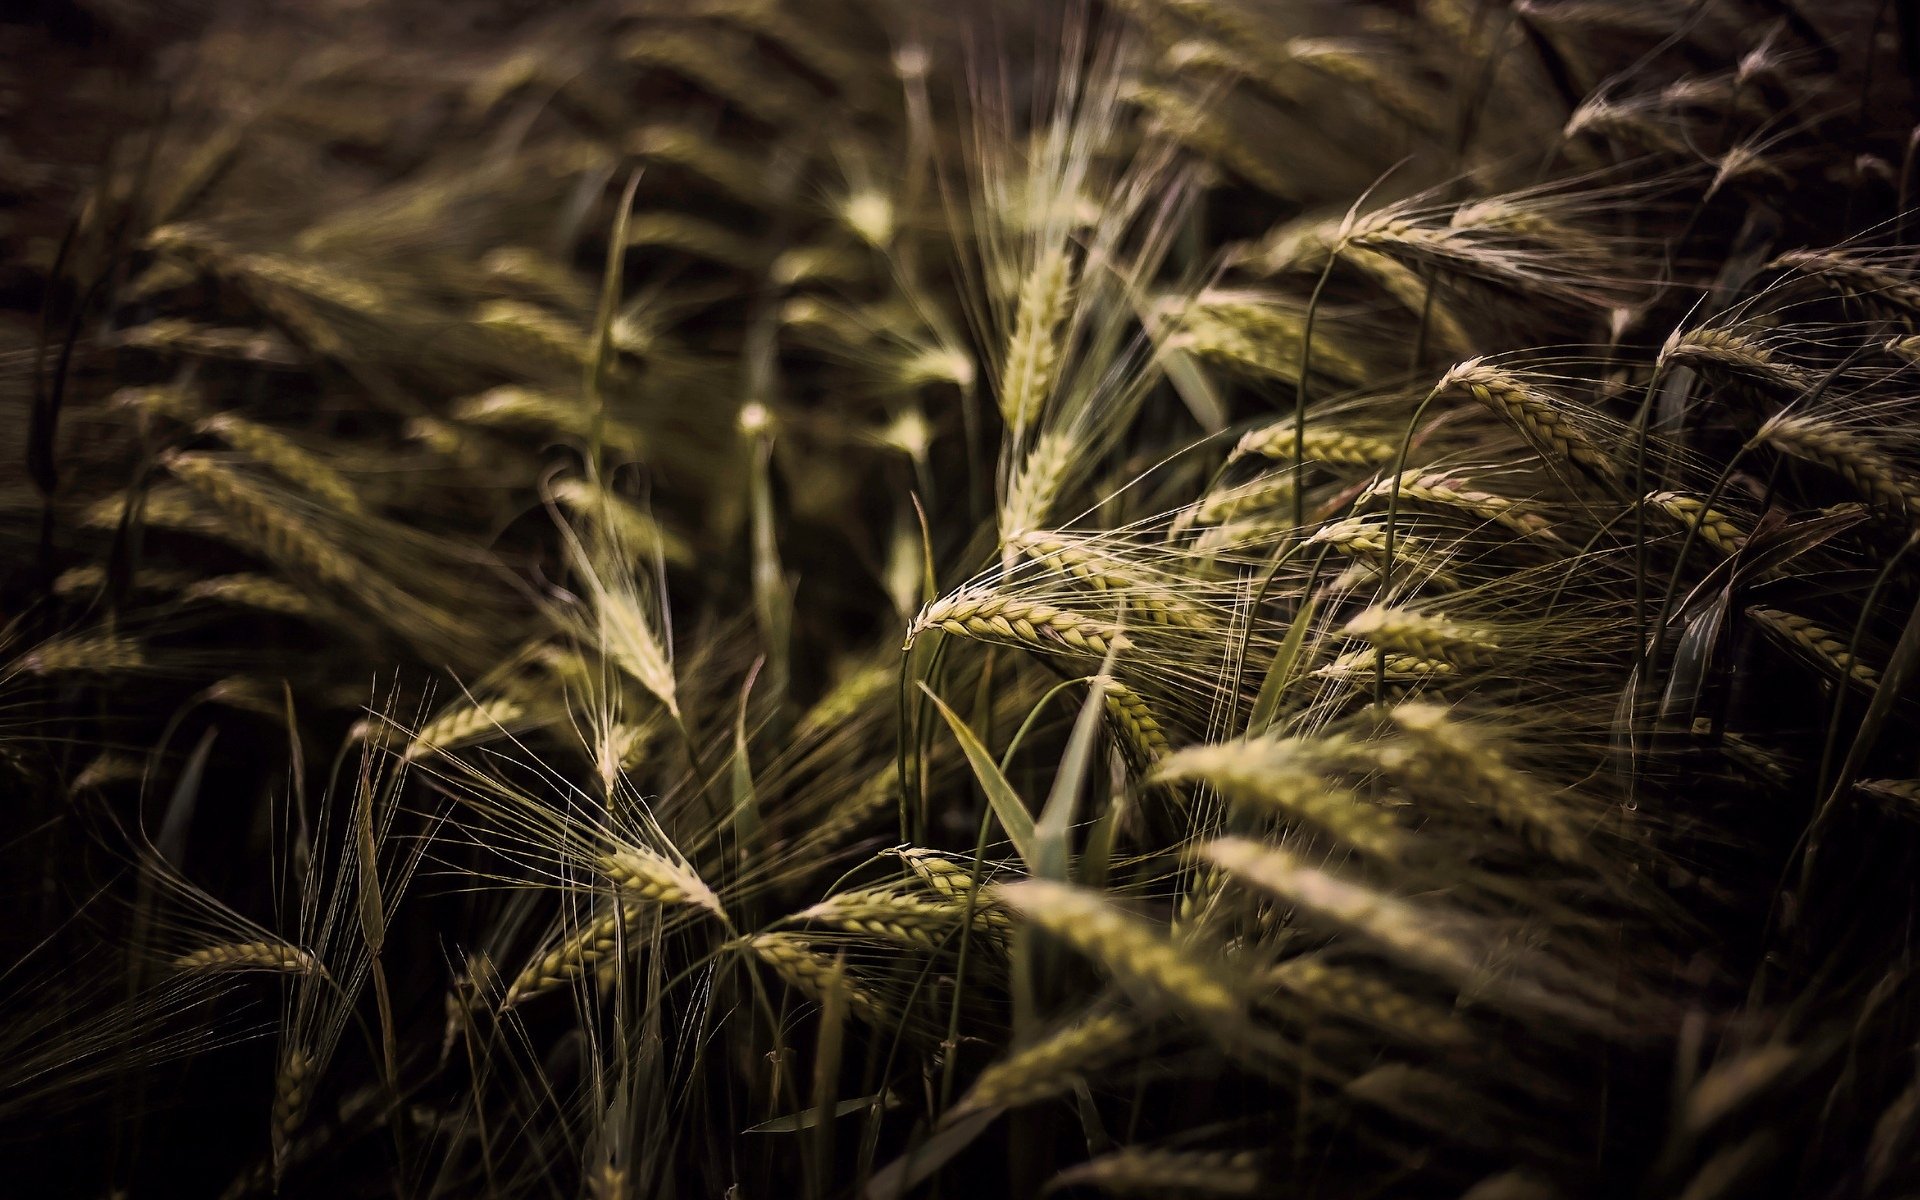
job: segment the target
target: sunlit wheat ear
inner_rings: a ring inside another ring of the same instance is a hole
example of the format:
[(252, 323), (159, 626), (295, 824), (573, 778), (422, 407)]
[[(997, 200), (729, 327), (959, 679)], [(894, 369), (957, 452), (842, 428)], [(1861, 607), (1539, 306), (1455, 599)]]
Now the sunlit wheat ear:
[(1850, 653), (1847, 638), (1804, 617), (1773, 608), (1752, 608), (1747, 612), (1763, 629), (1799, 653), (1813, 665), (1826, 672), (1837, 674), (1869, 687), (1876, 687), (1879, 682), (1879, 672)]
[(1498, 652), (1499, 644), (1492, 630), (1455, 622), (1403, 608), (1373, 606), (1350, 619), (1342, 631), (1349, 636), (1361, 638), (1392, 655), (1407, 655), (1468, 666), (1486, 662)]
[[(639, 458), (646, 452), (645, 438), (635, 427), (616, 419), (601, 419), (575, 396), (506, 384), (457, 402), (452, 411), (462, 424), (503, 433), (533, 430), (562, 437), (577, 444), (586, 444), (597, 430), (606, 449), (626, 457)], [(424, 417), (409, 427), (414, 434), (476, 470), (486, 470), (497, 451), (482, 443), (470, 443), (459, 426), (439, 424)]]
[(1890, 811), (1910, 819), (1920, 818), (1920, 779), (1880, 779), (1860, 781), (1853, 786), (1861, 794), (1872, 797)]
[(1557, 541), (1549, 520), (1540, 514), (1529, 511), (1514, 500), (1475, 488), (1470, 482), (1447, 473), (1414, 468), (1396, 477), (1383, 478), (1370, 485), (1362, 495), (1361, 500), (1382, 501), (1397, 491), (1401, 499), (1459, 511), (1502, 526), (1523, 537)]
[(303, 1122), (319, 1078), (319, 1065), (314, 1057), (297, 1045), (290, 1045), (283, 1051), (274, 1081), (270, 1134), (275, 1180), (279, 1180), (286, 1164), (293, 1137)]
[(581, 477), (556, 479), (551, 486), (554, 499), (575, 519), (585, 522), (603, 520), (613, 525), (613, 537), (641, 559), (663, 558), (670, 563), (686, 565), (694, 561), (693, 551), (683, 538), (665, 529), (647, 512), (637, 504)]
[(1231, 124), (1222, 118), (1216, 107), (1203, 104), (1175, 88), (1134, 81), (1125, 90), (1125, 100), (1149, 112), (1148, 130), (1192, 150), (1201, 159), (1221, 165), (1274, 197), (1295, 198), (1302, 188), (1255, 148)]
[(1146, 1032), (1138, 1018), (1117, 1012), (1096, 1013), (1054, 1030), (986, 1067), (945, 1118), (949, 1121), (973, 1113), (1000, 1108), (1018, 1108), (1065, 1093), (1094, 1072), (1140, 1049)]
[[(973, 900), (978, 894), (972, 865), (955, 861), (934, 850), (903, 845), (887, 852), (900, 858), (913, 874), (930, 889), (951, 899), (963, 901)], [(983, 864), (982, 882), (991, 882), (991, 876)]]
[(1900, 469), (1893, 459), (1865, 438), (1840, 425), (1810, 417), (1782, 414), (1768, 421), (1755, 435), (1755, 441), (1771, 446), (1785, 454), (1819, 466), (1840, 475), (1863, 499), (1897, 517), (1910, 518), (1920, 511), (1920, 481)]
[(1475, 358), (1452, 367), (1436, 385), (1435, 392), (1462, 391), (1502, 415), (1522, 430), (1537, 447), (1558, 458), (1578, 464), (1607, 479), (1618, 473), (1614, 464), (1587, 436), (1567, 420), (1555, 398), (1524, 381), (1520, 376)]
[(1549, 793), (1541, 782), (1509, 766), (1497, 745), (1482, 733), (1453, 719), (1442, 705), (1415, 702), (1398, 705), (1387, 714), (1405, 741), (1385, 743), (1375, 751), (1375, 760), (1390, 774), (1484, 806), (1542, 852), (1564, 863), (1589, 863), (1593, 855), (1576, 817)]
[[(1389, 544), (1384, 520), (1346, 518), (1321, 525), (1307, 540), (1307, 545), (1327, 545), (1344, 554), (1364, 561), (1369, 565), (1384, 569)], [(1396, 573), (1407, 574), (1443, 589), (1452, 589), (1459, 585), (1458, 579), (1444, 567), (1445, 556), (1434, 550), (1425, 539), (1402, 533), (1393, 540), (1392, 547)]]
[(1735, 554), (1744, 546), (1748, 535), (1734, 520), (1723, 513), (1707, 507), (1703, 498), (1675, 492), (1657, 492), (1646, 497), (1646, 505), (1659, 511), (1683, 527), (1697, 530), (1701, 538), (1725, 555)]
[(882, 656), (861, 662), (848, 671), (817, 701), (805, 711), (796, 723), (795, 742), (803, 742), (824, 736), (857, 720), (899, 684), (899, 656), (890, 652)]
[(1284, 468), (1257, 477), (1242, 484), (1214, 489), (1203, 496), (1195, 512), (1195, 519), (1202, 523), (1214, 524), (1253, 514), (1264, 513), (1290, 512), (1300, 486), (1299, 479), (1290, 468)]
[(1817, 377), (1812, 371), (1782, 358), (1762, 334), (1733, 327), (1708, 327), (1676, 332), (1662, 348), (1659, 364), (1663, 367), (1686, 366), (1710, 375), (1729, 377), (1782, 394), (1792, 395), (1805, 392), (1817, 384)]
[(939, 628), (959, 636), (1006, 643), (1053, 652), (1066, 652), (1104, 656), (1111, 648), (1127, 649), (1132, 643), (1116, 625), (1077, 614), (1043, 603), (991, 591), (963, 589), (924, 608), (909, 629), (908, 643), (928, 629)]
[(1314, 745), (1297, 739), (1253, 739), (1185, 748), (1162, 760), (1148, 778), (1157, 783), (1199, 782), (1217, 788), (1231, 803), (1245, 811), (1305, 822), (1324, 831), (1342, 843), (1387, 860), (1396, 860), (1405, 848), (1405, 835), (1389, 812), (1363, 800), (1350, 789), (1327, 778), (1318, 768)]
[(229, 445), (343, 512), (356, 513), (363, 511), (364, 506), (356, 490), (338, 471), (276, 430), (246, 420), (230, 413), (219, 413), (201, 422), (200, 428), (219, 437)]
[(1081, 448), (1072, 433), (1065, 429), (1049, 429), (1040, 433), (1025, 456), (1017, 461), (1009, 478), (1000, 507), (1000, 530), (1003, 543), (1009, 543), (1020, 536), (1045, 528)]
[(1157, 762), (1170, 752), (1171, 745), (1165, 731), (1142, 696), (1124, 683), (1109, 676), (1103, 676), (1103, 702), (1113, 723), (1117, 727), (1125, 747), (1137, 762), (1147, 764)]
[(328, 607), (317, 601), (309, 592), (269, 576), (249, 573), (240, 573), (200, 580), (181, 589), (180, 595), (183, 600), (212, 602), (311, 621), (323, 619), (330, 613)]
[(1251, 1197), (1268, 1195), (1268, 1185), (1260, 1169), (1260, 1157), (1252, 1152), (1196, 1151), (1126, 1147), (1059, 1172), (1046, 1184), (1047, 1194), (1067, 1188), (1090, 1187), (1110, 1195), (1160, 1197), (1173, 1195), (1203, 1197)]
[(868, 774), (847, 796), (835, 803), (816, 823), (808, 827), (801, 839), (808, 847), (823, 850), (835, 848), (872, 823), (900, 800), (899, 772), (894, 764), (888, 763)]
[[(955, 928), (967, 918), (965, 901), (937, 900), (881, 889), (841, 892), (795, 914), (793, 918), (926, 948), (939, 948), (950, 943)], [(975, 906), (971, 922), (979, 932), (1003, 931), (1011, 922), (1006, 913), (992, 906)]]
[(569, 984), (597, 968), (620, 950), (622, 941), (637, 934), (642, 910), (641, 905), (616, 902), (612, 907), (595, 915), (526, 967), (509, 984), (501, 1004), (504, 1009), (511, 1009), (533, 998)]
[(141, 645), (131, 638), (106, 634), (81, 633), (55, 637), (42, 642), (18, 658), (19, 670), (35, 675), (95, 674), (100, 675), (142, 670), (151, 666), (151, 660)]
[[(1167, 351), (1180, 351), (1249, 376), (1292, 380), (1305, 364), (1303, 354), (1308, 324), (1306, 307), (1294, 298), (1276, 296), (1264, 291), (1211, 288), (1192, 298), (1170, 297), (1159, 304), (1167, 331), (1160, 344)], [(1312, 360), (1315, 372), (1348, 382), (1364, 378), (1368, 366), (1340, 338), (1330, 337), (1323, 326), (1315, 331)]]
[(887, 1020), (886, 1010), (863, 988), (853, 981), (835, 958), (813, 949), (804, 938), (785, 932), (767, 932), (749, 936), (741, 944), (789, 985), (810, 999), (821, 1001), (830, 993), (837, 994), (849, 1014), (872, 1026), (885, 1027)]
[(288, 943), (272, 941), (250, 941), (209, 946), (177, 957), (171, 962), (175, 969), (185, 972), (238, 972), (255, 971), (292, 974), (325, 974), (324, 968), (308, 951)]
[[(602, 540), (592, 551), (578, 537), (568, 533), (568, 545), (589, 602), (590, 618), (576, 618), (576, 622), (608, 658), (662, 704), (672, 718), (679, 720), (680, 710), (670, 644), (657, 629), (651, 607), (643, 598), (632, 563), (624, 557), (619, 542)], [(589, 528), (590, 536), (604, 532), (604, 522)]]
[[(134, 572), (128, 583), (135, 592), (191, 592), (203, 581), (196, 572), (163, 568), (143, 568)], [(109, 578), (106, 568), (97, 564), (68, 568), (55, 577), (50, 589), (56, 597), (69, 600), (95, 592), (107, 586)]]
[(993, 895), (1029, 922), (1060, 939), (1103, 967), (1115, 980), (1144, 1003), (1175, 1011), (1203, 1026), (1210, 1022), (1238, 1026), (1245, 1020), (1245, 1001), (1222, 962), (1209, 958), (1192, 945), (1176, 942), (1162, 929), (1116, 907), (1103, 893), (1048, 880), (1028, 880), (995, 886)]
[(403, 758), (410, 760), (466, 746), (495, 734), (503, 734), (527, 716), (527, 706), (520, 700), (503, 696), (461, 700), (418, 729), (409, 740), (403, 751)]
[(599, 865), (609, 879), (621, 893), (663, 905), (690, 905), (704, 909), (725, 920), (726, 914), (718, 898), (709, 886), (688, 866), (642, 847), (624, 846), (599, 858)]
[(1074, 261), (1066, 248), (1054, 246), (1042, 252), (1020, 288), (998, 395), (1002, 415), (1017, 441), (1039, 413), (1053, 390), (1062, 352), (1057, 332), (1069, 314), (1074, 280)]
[(1378, 677), (1389, 684), (1404, 687), (1435, 684), (1460, 674), (1460, 668), (1450, 661), (1412, 654), (1392, 653), (1382, 655), (1370, 650), (1357, 650), (1343, 653), (1313, 671), (1315, 677), (1340, 682), (1355, 683)]
[(1269, 970), (1262, 980), (1325, 1012), (1372, 1027), (1418, 1045), (1459, 1048), (1472, 1040), (1472, 1029), (1445, 1007), (1418, 999), (1367, 970), (1331, 962), (1319, 953), (1290, 958)]
[(117, 337), (118, 345), (165, 354), (244, 362), (268, 366), (285, 367), (295, 365), (300, 361), (294, 347), (285, 337), (273, 331), (255, 328), (211, 325), (180, 318), (159, 318), (122, 330)]
[(234, 533), (228, 524), (184, 488), (170, 484), (149, 489), (142, 495), (121, 494), (105, 497), (87, 506), (79, 517), (82, 527), (98, 530), (117, 529), (127, 517), (130, 506), (136, 512), (138, 521), (146, 527), (173, 530), (232, 541)]
[(1362, 469), (1380, 467), (1394, 460), (1399, 449), (1390, 439), (1309, 424), (1301, 436), (1293, 418), (1285, 418), (1251, 430), (1240, 439), (1229, 457), (1229, 461), (1252, 455), (1283, 461), (1295, 459), (1296, 454), (1307, 461), (1331, 467)]
[(1360, 935), (1408, 965), (1431, 972), (1456, 985), (1464, 984), (1482, 969), (1479, 950), (1451, 937), (1416, 907), (1402, 900), (1375, 892), (1306, 865), (1285, 850), (1245, 838), (1221, 838), (1202, 845), (1200, 854), (1235, 878), (1287, 900), (1336, 925)]
[(284, 568), (307, 573), (322, 582), (349, 591), (358, 591), (379, 603), (396, 598), (391, 584), (342, 551), (304, 519), (277, 501), (258, 485), (204, 455), (173, 453), (163, 458), (163, 466), (201, 497), (206, 498), (234, 522), (254, 549)]
[(1134, 566), (1118, 548), (1110, 552), (1102, 549), (1099, 541), (1055, 533), (1027, 533), (1009, 539), (1009, 545), (1064, 573), (1097, 592), (1126, 598), (1129, 611), (1152, 624), (1207, 630), (1214, 625), (1205, 608), (1179, 597), (1164, 577), (1157, 577)]
[(1862, 254), (1830, 248), (1790, 251), (1775, 258), (1767, 268), (1793, 270), (1849, 296), (1855, 296), (1910, 313), (1920, 312), (1920, 284), (1910, 270), (1903, 270)]

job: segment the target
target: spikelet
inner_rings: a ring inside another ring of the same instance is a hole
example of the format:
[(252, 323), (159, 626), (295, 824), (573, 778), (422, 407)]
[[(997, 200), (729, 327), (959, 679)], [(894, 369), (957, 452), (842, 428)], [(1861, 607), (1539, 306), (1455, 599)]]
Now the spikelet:
[(1041, 253), (1020, 289), (1009, 346), (1001, 378), (998, 399), (1002, 415), (1016, 440), (1037, 417), (1053, 390), (1062, 350), (1055, 333), (1067, 316), (1072, 297), (1074, 266), (1072, 257), (1064, 247), (1054, 246)]
[(1431, 128), (1434, 122), (1433, 99), (1407, 83), (1412, 74), (1401, 69), (1401, 65), (1369, 50), (1365, 43), (1347, 39), (1295, 37), (1287, 41), (1284, 51), (1289, 61), (1310, 69), (1365, 95), (1388, 113), (1418, 128)]
[(288, 943), (269, 941), (247, 941), (214, 945), (181, 955), (172, 960), (173, 968), (185, 972), (234, 972), (257, 971), (296, 974), (326, 975), (322, 965), (306, 950)]
[(1752, 608), (1749, 613), (1762, 627), (1792, 646), (1804, 651), (1824, 668), (1869, 687), (1878, 686), (1879, 673), (1849, 653), (1847, 639), (1806, 618), (1774, 608)]
[(1396, 859), (1403, 849), (1403, 836), (1390, 812), (1363, 801), (1349, 789), (1326, 778), (1315, 766), (1315, 747), (1296, 739), (1250, 739), (1240, 741), (1184, 748), (1161, 762), (1149, 778), (1156, 783), (1200, 782), (1217, 788), (1223, 796), (1245, 810), (1305, 821), (1349, 846), (1386, 859)]
[(1015, 1050), (984, 1069), (967, 1092), (947, 1115), (948, 1122), (971, 1113), (1000, 1108), (1017, 1108), (1064, 1093), (1088, 1075), (1138, 1047), (1143, 1031), (1137, 1018), (1118, 1013), (1100, 1013), (1055, 1030), (1028, 1045)]
[(189, 492), (175, 485), (151, 488), (142, 494), (120, 494), (106, 497), (88, 506), (82, 513), (81, 524), (90, 529), (115, 529), (125, 520), (132, 505), (142, 526), (173, 530), (211, 537), (231, 536), (227, 526), (194, 499)]
[(1645, 502), (1684, 527), (1697, 530), (1700, 537), (1725, 555), (1736, 554), (1745, 544), (1747, 535), (1732, 519), (1716, 510), (1708, 508), (1702, 498), (1671, 492), (1659, 492), (1648, 495)]
[(1127, 648), (1132, 644), (1117, 626), (1063, 610), (1045, 603), (986, 591), (961, 590), (922, 609), (909, 631), (908, 646), (918, 634), (937, 627), (959, 636), (1010, 642), (1053, 652), (1069, 652), (1104, 656), (1112, 648)]
[(1436, 394), (1458, 388), (1505, 417), (1521, 429), (1536, 446), (1557, 457), (1578, 464), (1608, 479), (1616, 473), (1614, 463), (1560, 413), (1553, 398), (1528, 384), (1517, 375), (1474, 358), (1452, 367), (1435, 386)]
[[(69, 568), (56, 577), (52, 584), (53, 594), (64, 599), (69, 599), (106, 588), (109, 581), (108, 569), (99, 565), (87, 565)], [(137, 591), (177, 591), (191, 587), (198, 577), (194, 572), (162, 568), (141, 568), (133, 573), (130, 584)]]
[(1456, 623), (1403, 608), (1374, 606), (1353, 617), (1343, 629), (1348, 636), (1361, 638), (1392, 655), (1407, 655), (1465, 666), (1484, 662), (1499, 650), (1498, 643), (1489, 631)]
[(781, 932), (766, 932), (749, 936), (742, 944), (792, 987), (816, 1001), (822, 1001), (830, 994), (837, 994), (851, 1015), (871, 1025), (885, 1026), (886, 1012), (870, 994), (851, 980), (836, 959), (813, 949), (807, 941), (795, 935)]
[(1142, 1000), (1180, 1012), (1204, 1027), (1237, 1025), (1244, 1017), (1244, 1001), (1218, 966), (1151, 924), (1112, 905), (1102, 893), (1054, 881), (1036, 879), (995, 886), (994, 896), (1036, 926), (1061, 939), (1105, 968), (1116, 980)]
[(1070, 1187), (1090, 1187), (1114, 1195), (1138, 1196), (1253, 1197), (1267, 1194), (1257, 1154), (1247, 1152), (1185, 1151), (1126, 1147), (1064, 1170), (1049, 1181), (1048, 1191)]

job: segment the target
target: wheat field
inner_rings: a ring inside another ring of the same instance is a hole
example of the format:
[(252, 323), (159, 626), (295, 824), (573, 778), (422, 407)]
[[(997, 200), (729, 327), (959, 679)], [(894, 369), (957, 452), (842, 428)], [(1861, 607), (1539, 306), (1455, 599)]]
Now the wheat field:
[(67, 1197), (731, 1200), (1009, 1196), (1712, 1200), (1920, 1195), (1920, 217), (1920, 8), (1877, 0), (37, 0), (0, 23), (0, 1145), (0, 1195)]

